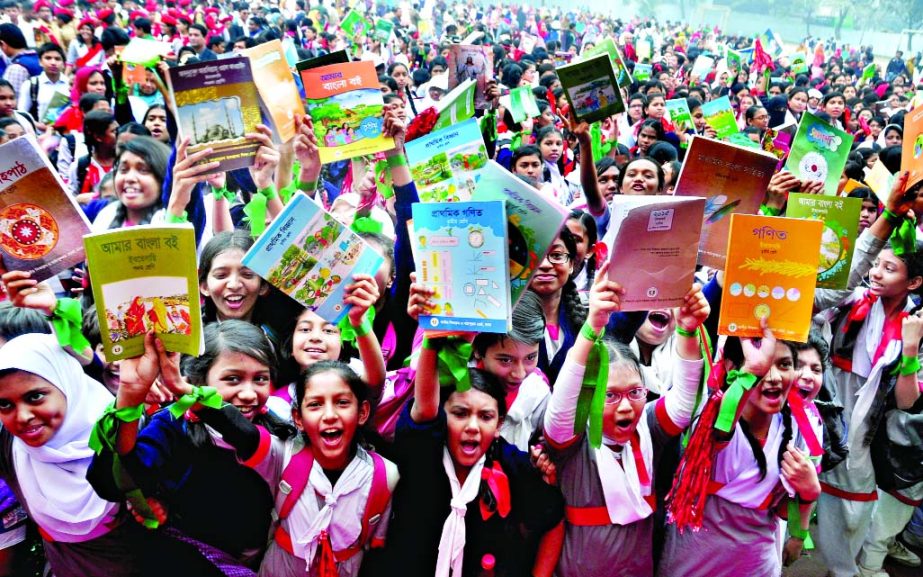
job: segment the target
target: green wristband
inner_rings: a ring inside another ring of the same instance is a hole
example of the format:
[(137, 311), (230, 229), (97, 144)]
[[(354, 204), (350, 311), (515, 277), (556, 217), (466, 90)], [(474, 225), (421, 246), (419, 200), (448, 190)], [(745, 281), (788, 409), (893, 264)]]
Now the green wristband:
[(914, 375), (920, 371), (921, 367), (921, 363), (918, 357), (914, 356), (909, 356), (903, 355), (901, 361), (899, 368), (899, 373), (901, 376)]
[(298, 190), (306, 192), (314, 192), (317, 188), (318, 183), (317, 180), (309, 181), (302, 181), (299, 179), (296, 185)]
[(594, 343), (602, 339), (605, 333), (605, 328), (599, 329), (601, 330), (597, 333), (588, 323), (584, 323), (581, 328), (579, 334), (588, 340)]
[(279, 196), (273, 184), (264, 188), (258, 190), (257, 193), (262, 196), (268, 201), (273, 199)]
[(127, 423), (139, 421), (144, 412), (144, 407), (142, 403), (133, 407), (124, 407), (116, 409), (112, 413), (113, 416), (120, 421)]
[(165, 218), (166, 222), (172, 224), (179, 224), (188, 222), (188, 215), (186, 211), (183, 211), (182, 215), (178, 216), (172, 214), (168, 212)]
[(363, 337), (369, 334), (372, 330), (372, 325), (369, 320), (367, 315), (363, 315), (362, 319), (358, 326), (352, 325), (355, 332), (356, 337), (359, 338)]
[(889, 223), (893, 224), (897, 224), (901, 222), (904, 217), (898, 215), (889, 210), (890, 209), (885, 208), (882, 215)]
[(386, 157), (387, 163), (389, 168), (395, 168), (401, 166), (407, 166), (407, 160), (404, 154), (399, 153), (394, 155)]
[(218, 188), (212, 187), (212, 192), (214, 197), (216, 201), (219, 200), (224, 199), (231, 202), (236, 198), (236, 194), (225, 187)]
[(675, 332), (679, 335), (684, 337), (693, 338), (697, 337), (697, 329), (692, 330), (688, 330), (677, 324), (675, 328)]

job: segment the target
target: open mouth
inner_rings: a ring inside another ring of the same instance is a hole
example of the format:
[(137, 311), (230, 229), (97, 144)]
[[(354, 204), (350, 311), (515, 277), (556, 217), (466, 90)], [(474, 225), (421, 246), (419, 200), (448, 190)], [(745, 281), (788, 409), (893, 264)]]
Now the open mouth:
[(472, 456), (477, 454), (479, 449), (480, 443), (476, 440), (469, 440), (465, 441), (461, 441), (460, 446), (462, 453), (467, 456)]
[(343, 431), (340, 429), (330, 429), (319, 433), (322, 439), (325, 446), (330, 447), (335, 447), (339, 445), (342, 439), (343, 435)]
[(243, 296), (239, 295), (234, 295), (225, 297), (225, 302), (228, 308), (235, 310), (241, 308), (244, 298)]
[(767, 399), (772, 401), (776, 401), (781, 399), (782, 395), (782, 389), (767, 389), (762, 391), (762, 396)]
[(241, 414), (249, 419), (255, 415), (257, 411), (257, 407), (254, 405), (234, 405), (239, 410)]
[(664, 311), (657, 310), (649, 312), (648, 316), (648, 320), (655, 329), (664, 330), (668, 325), (670, 321), (670, 315)]

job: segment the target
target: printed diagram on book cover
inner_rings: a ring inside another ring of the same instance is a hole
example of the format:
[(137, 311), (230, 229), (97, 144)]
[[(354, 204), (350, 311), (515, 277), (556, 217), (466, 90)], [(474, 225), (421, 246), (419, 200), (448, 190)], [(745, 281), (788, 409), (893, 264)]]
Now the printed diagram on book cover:
[(3, 208), (0, 212), (0, 244), (5, 251), (17, 258), (28, 260), (40, 259), (50, 253), (57, 243), (59, 236), (58, 224), (49, 212), (37, 205), (26, 203), (18, 203)]

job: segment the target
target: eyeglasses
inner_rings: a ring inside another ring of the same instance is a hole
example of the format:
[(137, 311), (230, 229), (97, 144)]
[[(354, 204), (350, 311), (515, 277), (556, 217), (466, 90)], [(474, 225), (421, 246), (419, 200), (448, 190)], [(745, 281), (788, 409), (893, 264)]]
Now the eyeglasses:
[(564, 264), (570, 260), (570, 255), (565, 252), (552, 252), (554, 253), (549, 253), (546, 257), (549, 262), (553, 264)]
[(631, 401), (639, 402), (646, 399), (648, 390), (644, 387), (638, 387), (630, 390), (625, 393), (621, 393), (612, 391), (606, 391), (605, 400), (605, 405), (610, 405), (619, 404), (623, 398), (627, 397)]

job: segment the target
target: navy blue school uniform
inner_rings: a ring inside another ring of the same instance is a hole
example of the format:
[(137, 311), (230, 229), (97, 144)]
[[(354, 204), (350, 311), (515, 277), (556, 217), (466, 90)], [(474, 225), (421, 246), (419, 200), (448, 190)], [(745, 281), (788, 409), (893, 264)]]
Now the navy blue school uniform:
[[(432, 577), (435, 571), (442, 528), (450, 512), (451, 488), (442, 463), (447, 432), (446, 415), (442, 409), (432, 422), (416, 423), (411, 419), (409, 403), (397, 423), (394, 453), (400, 470), (401, 480), (394, 495), (386, 549), (381, 559), (367, 559), (364, 572), (370, 575), (412, 577)], [(497, 457), (509, 480), (512, 508), (505, 520), (495, 513), (485, 521), (482, 516), (479, 497), (469, 503), (465, 517), (466, 533), (463, 567), (463, 577), (475, 577), (481, 570), (481, 560), (486, 553), (496, 558), (495, 576), (500, 577), (530, 577), (540, 538), (562, 520), (564, 502), (559, 490), (544, 483), (526, 453), (520, 451), (501, 438)]]

